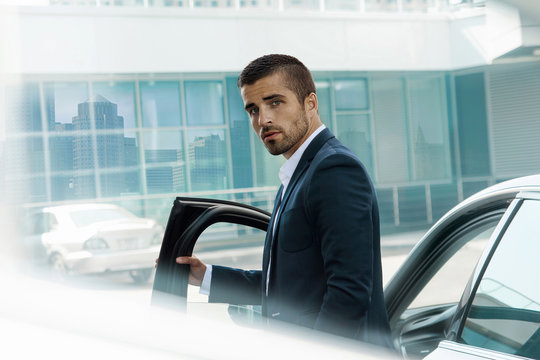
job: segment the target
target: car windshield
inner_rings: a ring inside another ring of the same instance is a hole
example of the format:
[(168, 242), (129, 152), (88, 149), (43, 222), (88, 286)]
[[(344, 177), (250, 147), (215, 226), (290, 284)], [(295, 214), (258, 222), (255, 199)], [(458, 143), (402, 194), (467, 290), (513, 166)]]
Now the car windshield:
[(88, 226), (92, 224), (101, 222), (119, 220), (128, 219), (133, 217), (133, 215), (125, 211), (118, 209), (94, 209), (90, 210), (81, 210), (70, 212), (70, 216), (72, 220), (77, 227), (83, 227)]

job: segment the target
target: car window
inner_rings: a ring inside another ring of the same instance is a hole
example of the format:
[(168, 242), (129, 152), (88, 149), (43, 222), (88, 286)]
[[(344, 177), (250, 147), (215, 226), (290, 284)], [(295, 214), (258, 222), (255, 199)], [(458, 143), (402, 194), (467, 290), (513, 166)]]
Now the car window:
[[(218, 223), (207, 228), (200, 236), (193, 251), (193, 255), (197, 257), (207, 264), (226, 266), (248, 270), (260, 270), (262, 266), (262, 258), (264, 241), (266, 232), (248, 226), (226, 223)], [(228, 322), (232, 321), (243, 323), (252, 322), (253, 313), (258, 311), (256, 306), (247, 305), (242, 307), (242, 314), (232, 314), (228, 304), (208, 304), (208, 296), (199, 294), (199, 287), (188, 285), (187, 309), (188, 313), (200, 316), (209, 316), (213, 319)]]
[(48, 216), (48, 223), (49, 229), (48, 231), (54, 230), (58, 228), (58, 221), (56, 215), (49, 213)]
[(456, 303), (458, 302), (467, 283), (489, 239), (502, 215), (498, 215), (493, 217), (490, 221), (479, 226), (473, 226), (461, 232), (453, 242), (453, 247), (447, 251), (449, 258), (434, 274), (408, 307), (410, 309), (433, 305)]
[[(206, 264), (219, 265), (250, 270), (260, 270), (262, 267), (262, 257), (264, 241), (266, 232), (258, 229), (242, 225), (226, 223), (220, 223), (210, 226), (200, 235), (193, 251), (193, 255), (197, 257)], [(198, 295), (199, 288), (190, 286), (188, 293), (188, 301), (198, 302), (203, 301), (207, 301), (207, 297), (203, 297)]]
[(38, 214), (33, 214), (30, 219), (30, 225), (31, 223), (30, 230), (30, 235), (37, 235), (42, 233), (45, 232), (45, 222), (44, 215), (46, 214), (40, 213), (36, 213)]
[(540, 289), (538, 282), (540, 271), (538, 260), (540, 253), (540, 201), (528, 200), (523, 203), (504, 234), (482, 277), (466, 319), (465, 324), (459, 340), (467, 344), (489, 349), (534, 358), (540, 358)]
[(58, 224), (56, 218), (53, 214), (47, 213), (37, 213), (31, 216), (30, 222), (31, 226), (30, 235), (37, 235), (49, 232), (53, 230)]

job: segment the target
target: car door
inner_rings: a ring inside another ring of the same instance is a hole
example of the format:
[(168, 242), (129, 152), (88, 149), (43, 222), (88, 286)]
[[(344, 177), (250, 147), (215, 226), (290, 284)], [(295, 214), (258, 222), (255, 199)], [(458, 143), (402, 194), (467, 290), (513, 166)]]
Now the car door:
[[(191, 256), (195, 246), (201, 235), (206, 230), (211, 226), (217, 224), (238, 224), (264, 232), (266, 231), (270, 218), (270, 213), (254, 207), (228, 201), (211, 199), (201, 199), (178, 197), (174, 202), (165, 232), (160, 254), (153, 287), (152, 304), (186, 310), (187, 305), (189, 265), (178, 265), (174, 260), (180, 256)], [(264, 241), (264, 235), (259, 237), (259, 242)]]
[(540, 288), (537, 283), (540, 278), (540, 268), (537, 261), (540, 256), (540, 193), (521, 193), (515, 201), (503, 229), (493, 240), (492, 246), (487, 249), (475, 272), (475, 276), (471, 279), (470, 292), (464, 294), (448, 336), (449, 340), (441, 344), (429, 359), (455, 358), (464, 354), (473, 354), (478, 358), (509, 359), (540, 359)]
[(407, 358), (424, 357), (436, 348), (440, 342), (446, 338), (454, 317), (458, 309), (458, 304), (479, 259), (493, 234), (497, 233), (511, 200), (516, 196), (514, 192), (505, 192), (498, 194), (491, 194), (464, 202), (444, 216), (424, 237), (411, 252), (401, 267), (385, 288), (385, 298), (395, 346)]

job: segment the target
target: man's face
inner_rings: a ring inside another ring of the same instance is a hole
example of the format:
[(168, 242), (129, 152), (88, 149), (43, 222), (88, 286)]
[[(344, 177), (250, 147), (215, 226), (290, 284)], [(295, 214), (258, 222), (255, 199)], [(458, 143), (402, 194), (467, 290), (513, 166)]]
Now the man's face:
[(308, 137), (309, 122), (304, 105), (299, 102), (294, 92), (286, 87), (281, 74), (277, 73), (263, 78), (250, 85), (244, 85), (241, 89), (241, 93), (246, 111), (247, 111), (254, 129), (269, 152), (274, 155), (282, 154), (288, 159)]

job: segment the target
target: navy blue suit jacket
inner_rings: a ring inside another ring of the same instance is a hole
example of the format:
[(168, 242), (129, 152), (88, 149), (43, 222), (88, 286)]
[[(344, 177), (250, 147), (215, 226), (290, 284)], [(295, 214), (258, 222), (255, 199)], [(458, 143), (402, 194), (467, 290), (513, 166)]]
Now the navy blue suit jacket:
[[(265, 243), (262, 271), (247, 271), (214, 265), (209, 301), (239, 304), (262, 304), (263, 315), (327, 332), (391, 347), (390, 333), (383, 296), (378, 207), (374, 188), (364, 167), (356, 156), (336, 139), (329, 130), (325, 129), (313, 139), (305, 151), (292, 177), (281, 202), (278, 219), (274, 219), (277, 209), (273, 208), (272, 221), (277, 221), (272, 249), (271, 232), (269, 227)], [(266, 275), (270, 258), (272, 262), (268, 292), (266, 296)]]

